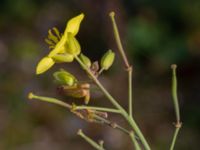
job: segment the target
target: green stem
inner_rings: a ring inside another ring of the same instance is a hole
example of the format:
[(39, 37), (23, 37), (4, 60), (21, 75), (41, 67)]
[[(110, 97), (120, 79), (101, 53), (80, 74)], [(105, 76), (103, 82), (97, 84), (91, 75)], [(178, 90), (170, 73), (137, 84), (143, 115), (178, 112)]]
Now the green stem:
[(171, 65), (172, 71), (172, 96), (174, 104), (175, 111), (176, 115), (176, 121), (175, 126), (176, 130), (175, 128), (173, 139), (170, 147), (170, 150), (173, 150), (175, 145), (178, 134), (180, 129), (182, 125), (182, 124), (180, 120), (180, 112), (178, 100), (177, 91), (177, 81), (176, 70), (177, 66), (178, 65), (175, 64)]
[(180, 122), (180, 113), (178, 100), (177, 93), (177, 84), (176, 69), (177, 67), (174, 63), (172, 66), (171, 64), (172, 72), (172, 96), (174, 104), (175, 109), (176, 117), (177, 122)]
[(130, 136), (132, 141), (134, 144), (135, 150), (141, 150), (140, 146), (138, 142), (135, 137), (134, 132), (130, 132)]
[(80, 136), (92, 146), (96, 149), (99, 150), (106, 150), (101, 146), (103, 145), (100, 145), (90, 138), (83, 133), (81, 129), (79, 129), (77, 133), (79, 136)]
[(136, 135), (137, 134), (141, 141), (144, 146), (145, 149), (147, 150), (151, 150), (151, 149), (145, 138), (140, 130), (138, 126), (133, 118), (129, 116), (125, 116), (126, 119), (135, 131)]
[(181, 126), (181, 123), (179, 127), (178, 125), (175, 130), (172, 142), (170, 148), (170, 150), (174, 150), (174, 148), (178, 134), (180, 130)]
[(75, 110), (79, 110), (84, 109), (94, 110), (106, 112), (117, 113), (121, 113), (119, 110), (110, 108), (99, 107), (89, 106), (76, 106)]
[(75, 58), (77, 61), (82, 67), (90, 76), (96, 84), (101, 90), (111, 103), (120, 111), (122, 115), (129, 123), (135, 131), (135, 132), (138, 136), (140, 139), (146, 150), (150, 150), (150, 148), (142, 133), (136, 123), (133, 118), (129, 116), (129, 115), (121, 105), (119, 105), (119, 104), (112, 96), (103, 86), (96, 77), (82, 61), (76, 56), (75, 57)]
[(132, 118), (133, 110), (132, 111), (133, 108), (133, 102), (132, 89), (132, 67), (130, 67), (128, 71), (128, 83), (129, 97), (129, 114)]
[(129, 68), (130, 66), (124, 50), (123, 48), (119, 34), (118, 28), (114, 17), (116, 15), (114, 14), (116, 13), (112, 12), (108, 15), (110, 15), (113, 27), (115, 39), (116, 39), (117, 45), (119, 49), (119, 51), (124, 61), (126, 68)]
[(119, 104), (110, 94), (103, 86), (96, 77), (89, 69), (76, 55), (75, 58), (77, 61), (83, 68), (90, 76), (97, 85), (102, 91), (114, 106), (122, 112), (120, 113), (125, 113), (125, 112), (124, 108), (120, 107), (122, 106), (120, 105)]
[(120, 53), (125, 64), (126, 68), (128, 72), (128, 83), (129, 95), (128, 93), (129, 97), (129, 115), (132, 116), (132, 104), (133, 104), (132, 100), (133, 102), (132, 97), (132, 68), (129, 63), (127, 57), (123, 48), (119, 33), (119, 32), (115, 19), (115, 13), (113, 12), (111, 12), (110, 15), (113, 27), (114, 36), (118, 47), (118, 49)]
[(104, 68), (101, 68), (98, 73), (99, 76), (104, 70)]
[(135, 131), (136, 133), (139, 137), (146, 150), (150, 150), (150, 147), (147, 142), (143, 135), (132, 116), (132, 107), (133, 103), (132, 94), (132, 67), (131, 67), (125, 54), (119, 34), (118, 28), (115, 19), (115, 13), (113, 12), (111, 12), (110, 15), (113, 27), (114, 32), (114, 36), (120, 53), (125, 64), (126, 68), (128, 72), (128, 80), (129, 96), (129, 115), (128, 115), (125, 113), (123, 113), (123, 115)]
[(29, 93), (28, 98), (31, 99), (35, 99), (46, 102), (56, 104), (60, 106), (66, 107), (66, 108), (70, 109), (73, 107), (71, 105), (64, 102), (55, 98), (40, 96), (36, 95), (32, 93)]
[(114, 123), (104, 118), (97, 115), (95, 115), (95, 118), (101, 121), (106, 124), (115, 129), (119, 129), (120, 130), (126, 134), (130, 135), (128, 134), (130, 134), (128, 130), (122, 127), (116, 123)]

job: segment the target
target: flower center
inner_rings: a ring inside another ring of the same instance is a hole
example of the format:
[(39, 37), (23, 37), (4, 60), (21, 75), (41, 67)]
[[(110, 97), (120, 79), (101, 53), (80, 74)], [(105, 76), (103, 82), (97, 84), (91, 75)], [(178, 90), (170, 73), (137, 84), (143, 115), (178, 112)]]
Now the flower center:
[(46, 39), (45, 38), (45, 42), (49, 45), (49, 49), (54, 49), (56, 45), (60, 40), (62, 36), (62, 35), (56, 27), (52, 28), (54, 29), (51, 29), (48, 31), (48, 35)]

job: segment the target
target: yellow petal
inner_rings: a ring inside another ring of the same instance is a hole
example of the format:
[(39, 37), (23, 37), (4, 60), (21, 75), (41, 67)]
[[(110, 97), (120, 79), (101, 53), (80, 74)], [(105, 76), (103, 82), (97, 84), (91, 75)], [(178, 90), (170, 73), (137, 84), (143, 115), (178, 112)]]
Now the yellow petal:
[(48, 57), (43, 57), (45, 58), (41, 59), (36, 68), (36, 74), (42, 74), (43, 73), (53, 66), (54, 62), (55, 63), (52, 58)]
[(70, 54), (57, 54), (51, 57), (57, 62), (61, 62), (59, 63), (66, 62), (72, 62), (74, 60), (74, 56)]
[(84, 15), (82, 12), (81, 14), (69, 20), (66, 27), (64, 34), (66, 37), (68, 32), (72, 33), (73, 37), (74, 36), (78, 33), (81, 21), (83, 20), (84, 16)]
[(76, 55), (80, 54), (81, 48), (79, 43), (75, 37), (70, 33), (68, 33), (68, 49), (67, 47), (66, 52), (70, 54), (75, 56)]

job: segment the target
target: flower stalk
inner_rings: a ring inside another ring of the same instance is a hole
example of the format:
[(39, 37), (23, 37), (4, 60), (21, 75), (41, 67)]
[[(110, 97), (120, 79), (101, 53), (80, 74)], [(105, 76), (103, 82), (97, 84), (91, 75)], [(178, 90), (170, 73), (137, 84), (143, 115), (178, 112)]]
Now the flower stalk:
[(126, 55), (123, 47), (122, 44), (120, 37), (119, 32), (115, 19), (115, 14), (114, 12), (110, 12), (110, 15), (109, 13), (112, 22), (114, 35), (118, 48), (118, 49), (123, 60), (127, 71), (128, 73), (128, 93), (129, 111), (129, 115), (124, 114), (124, 116), (129, 123), (135, 131), (136, 133), (139, 137), (146, 150), (150, 150), (150, 147), (142, 133), (136, 123), (132, 116), (133, 110), (133, 101), (132, 80), (132, 66), (129, 64), (128, 59)]
[(114, 12), (110, 12), (109, 17), (110, 15), (113, 27), (114, 34), (117, 45), (119, 49), (119, 51), (122, 57), (126, 67), (127, 68), (131, 67), (130, 66), (124, 50), (122, 44), (119, 33), (117, 25), (115, 19), (115, 13)]
[(78, 110), (85, 109), (94, 110), (106, 112), (115, 113), (120, 114), (121, 112), (119, 110), (110, 108), (101, 107), (87, 106), (76, 106), (76, 108), (74, 109)]
[(130, 135), (131, 139), (134, 144), (135, 150), (141, 150), (141, 148), (137, 140), (136, 139), (135, 135), (134, 137), (134, 132), (132, 131), (131, 130)]
[(182, 127), (182, 122), (180, 120), (180, 112), (178, 100), (177, 91), (177, 81), (176, 70), (177, 66), (178, 65), (175, 64), (171, 65), (172, 73), (172, 97), (174, 105), (176, 117), (176, 123), (173, 125), (175, 125), (175, 129), (172, 141), (170, 146), (170, 150), (174, 150), (175, 145), (177, 138), (179, 132), (181, 127)]
[(129, 101), (128, 99), (129, 103), (129, 115), (132, 116), (133, 102), (132, 103), (133, 99), (132, 86), (132, 65), (131, 67), (128, 61), (128, 59), (126, 55), (123, 47), (122, 44), (120, 37), (119, 32), (115, 19), (115, 14), (114, 12), (110, 12), (110, 15), (109, 13), (112, 22), (114, 35), (118, 48), (118, 49), (123, 60), (125, 65), (125, 67), (128, 73), (128, 91)]
[(112, 96), (104, 87), (99, 81), (96, 77), (90, 70), (79, 58), (79, 57), (76, 56), (75, 58), (77, 61), (82, 67), (90, 76), (92, 79), (101, 90), (108, 99), (116, 108), (117, 109), (121, 112), (122, 116), (126, 119), (140, 139), (146, 150), (150, 150), (150, 148), (146, 140), (143, 135), (138, 126), (132, 117), (130, 117), (130, 116), (126, 111)]
[[(71, 105), (67, 103), (62, 101), (55, 98), (42, 96), (36, 95), (32, 93), (29, 93), (28, 97), (31, 101), (31, 99), (36, 99), (41, 101), (50, 103), (58, 105), (66, 108), (73, 112), (75, 115), (80, 110), (98, 111), (103, 112), (120, 113), (118, 110), (109, 108), (99, 107), (91, 106), (87, 106), (81, 105), (83, 106), (77, 106), (74, 104)], [(129, 134), (129, 131), (116, 123), (114, 123), (98, 115), (93, 114), (93, 115), (95, 119), (94, 123), (99, 123), (104, 124), (104, 123), (115, 129), (117, 129), (125, 133), (125, 134)]]
[(96, 149), (99, 150), (106, 150), (103, 148), (103, 144), (99, 144), (93, 140), (89, 137), (84, 134), (80, 128), (77, 133), (79, 136), (80, 136), (92, 146)]
[(70, 104), (66, 103), (55, 98), (40, 96), (36, 95), (32, 93), (29, 93), (28, 98), (31, 99), (35, 99), (46, 102), (55, 104), (66, 108), (71, 109), (72, 107)]

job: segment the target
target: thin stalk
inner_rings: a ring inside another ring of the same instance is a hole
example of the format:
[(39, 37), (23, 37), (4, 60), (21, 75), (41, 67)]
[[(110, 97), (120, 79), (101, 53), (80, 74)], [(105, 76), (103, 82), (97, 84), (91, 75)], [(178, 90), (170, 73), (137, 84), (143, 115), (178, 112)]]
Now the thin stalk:
[(83, 133), (81, 129), (79, 129), (77, 133), (79, 136), (80, 136), (92, 146), (96, 149), (99, 150), (105, 150), (102, 145), (103, 144), (100, 145), (90, 138)]
[(130, 135), (128, 134), (130, 134), (129, 131), (116, 123), (114, 123), (104, 118), (97, 115), (94, 115), (95, 118), (101, 121), (106, 124), (115, 129), (119, 129), (120, 130), (126, 134)]
[(175, 129), (172, 141), (170, 148), (170, 150), (174, 150), (174, 148), (177, 138), (179, 131), (182, 126), (182, 122), (180, 120), (180, 112), (178, 100), (177, 91), (177, 80), (176, 71), (177, 65), (173, 64), (172, 66), (171, 64), (172, 72), (172, 97), (174, 104), (175, 111), (176, 117)]
[(178, 127), (177, 125), (174, 133), (172, 142), (170, 148), (170, 150), (174, 150), (175, 145), (177, 137), (181, 127), (181, 123)]
[(129, 116), (125, 116), (126, 119), (132, 127), (137, 135), (140, 139), (143, 145), (146, 150), (151, 150), (151, 149), (145, 138), (140, 130), (138, 126), (133, 118)]
[(132, 68), (129, 63), (123, 47), (122, 44), (120, 37), (119, 32), (115, 19), (115, 14), (116, 13), (112, 12), (111, 11), (110, 16), (112, 22), (114, 35), (118, 48), (119, 51), (125, 64), (126, 69), (128, 73), (128, 91), (129, 99), (128, 97), (129, 101), (129, 115), (132, 116), (132, 108), (133, 103), (132, 100), (133, 102), (132, 89)]
[(125, 114), (123, 114), (123, 115), (135, 131), (136, 133), (139, 137), (146, 150), (150, 150), (150, 147), (147, 142), (143, 135), (132, 116), (133, 98), (132, 90), (132, 67), (129, 63), (127, 57), (123, 48), (122, 43), (120, 38), (118, 28), (115, 19), (115, 13), (111, 11), (110, 16), (112, 22), (114, 34), (115, 38), (118, 48), (119, 51), (125, 64), (126, 68), (128, 72), (128, 81), (129, 97), (129, 116)]
[(83, 68), (90, 76), (96, 84), (102, 91), (105, 95), (115, 107), (121, 111), (121, 113), (125, 113), (124, 107), (123, 109), (122, 107), (110, 94), (103, 86), (96, 77), (89, 69), (79, 58), (80, 57), (75, 56), (75, 58), (77, 61)]
[(150, 148), (147, 142), (139, 128), (133, 118), (129, 116), (129, 115), (125, 110), (112, 96), (104, 87), (99, 81), (96, 77), (82, 61), (76, 56), (75, 57), (75, 58), (77, 61), (90, 76), (96, 84), (101, 90), (111, 103), (121, 112), (122, 116), (126, 119), (140, 139), (146, 150), (150, 150)]
[[(29, 93), (28, 98), (31, 99), (35, 99), (46, 102), (54, 104), (70, 109), (79, 110), (85, 109), (96, 110), (102, 111), (109, 112), (109, 111), (115, 113), (120, 113), (120, 111), (118, 110), (107, 108), (95, 107), (79, 106), (75, 106), (73, 109), (73, 106), (58, 99), (49, 97), (41, 96), (36, 95), (32, 93)], [(115, 123), (112, 124), (112, 123), (104, 118), (97, 115), (95, 115), (96, 118), (100, 120), (100, 121), (105, 123), (111, 127), (119, 130), (127, 134), (129, 134), (129, 131), (126, 129)]]
[(133, 130), (131, 133), (130, 131), (130, 136), (132, 141), (134, 144), (135, 150), (141, 150), (140, 146), (138, 142), (135, 137)]
[(129, 97), (129, 114), (132, 118), (133, 110), (133, 102), (132, 87), (132, 67), (130, 67), (128, 73), (128, 83)]
[(110, 108), (99, 107), (89, 106), (76, 106), (75, 110), (79, 110), (84, 109), (94, 110), (106, 112), (117, 113), (121, 113), (119, 110)]
[(117, 43), (117, 45), (119, 49), (119, 51), (122, 57), (126, 67), (127, 68), (131, 67), (130, 66), (124, 50), (122, 45), (118, 29), (114, 16), (116, 15), (114, 14), (116, 13), (112, 12), (108, 15), (110, 15), (112, 22), (114, 33), (115, 38)]
[(101, 68), (98, 73), (99, 76), (104, 70), (104, 68)]
[(36, 95), (32, 93), (29, 93), (28, 98), (31, 99), (35, 99), (46, 102), (56, 104), (60, 106), (62, 106), (66, 108), (70, 109), (73, 107), (71, 105), (62, 101), (55, 98), (40, 96)]
[(179, 122), (180, 122), (180, 113), (178, 100), (177, 91), (177, 83), (176, 70), (177, 66), (174, 64), (171, 66), (172, 70), (172, 96), (174, 104), (176, 116), (176, 121)]

